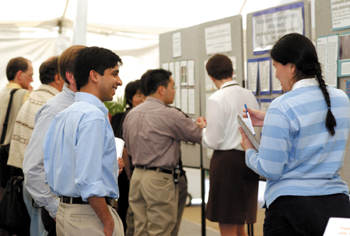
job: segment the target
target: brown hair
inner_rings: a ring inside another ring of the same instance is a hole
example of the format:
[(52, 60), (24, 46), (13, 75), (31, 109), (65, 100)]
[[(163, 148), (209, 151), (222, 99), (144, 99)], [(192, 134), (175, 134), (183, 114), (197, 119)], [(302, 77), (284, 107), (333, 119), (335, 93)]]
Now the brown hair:
[(208, 61), (206, 65), (206, 69), (209, 76), (213, 77), (214, 79), (219, 80), (225, 79), (230, 77), (231, 78), (233, 73), (233, 69), (232, 62), (226, 55), (220, 54), (215, 54), (215, 55), (211, 57)]
[(59, 57), (58, 62), (58, 69), (62, 79), (68, 84), (70, 83), (66, 77), (66, 72), (69, 72), (74, 74), (74, 61), (77, 55), (80, 50), (86, 47), (87, 46), (78, 45), (74, 45), (70, 47), (63, 51)]
[(8, 63), (6, 69), (6, 74), (9, 81), (13, 80), (14, 79), (16, 74), (18, 71), (22, 71), (25, 72), (28, 68), (28, 62), (30, 62), (29, 60), (23, 57), (18, 57), (11, 59)]

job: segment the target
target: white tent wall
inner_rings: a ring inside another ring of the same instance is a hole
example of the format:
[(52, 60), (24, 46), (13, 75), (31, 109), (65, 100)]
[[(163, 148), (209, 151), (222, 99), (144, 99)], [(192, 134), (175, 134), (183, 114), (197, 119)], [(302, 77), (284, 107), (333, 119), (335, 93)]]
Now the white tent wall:
[[(123, 86), (119, 87), (116, 92), (116, 96), (123, 96), (125, 85), (129, 82), (140, 78), (143, 73), (147, 70), (159, 67), (159, 57), (158, 36), (150, 37), (133, 37), (129, 35), (125, 36), (112, 36), (87, 33), (87, 46), (96, 46), (108, 48), (113, 51), (121, 57), (123, 61), (123, 65), (120, 69), (120, 76), (123, 82)], [(6, 65), (11, 58), (22, 56), (32, 61), (34, 73), (32, 85), (34, 89), (38, 88), (41, 84), (39, 78), (39, 68), (42, 62), (52, 56), (59, 55), (63, 50), (72, 45), (72, 41), (73, 35), (72, 31), (66, 30), (64, 35), (58, 34), (53, 38), (21, 38), (20, 33), (17, 38), (2, 38), (0, 33), (0, 49), (1, 53), (0, 62), (0, 91), (5, 88), (8, 81), (6, 75)]]
[(42, 62), (50, 57), (61, 54), (59, 48), (62, 48), (64, 41), (58, 42), (59, 38), (19, 38), (15, 39), (0, 39), (0, 49), (1, 53), (0, 62), (0, 91), (3, 90), (8, 82), (6, 75), (6, 68), (7, 64), (10, 59), (15, 57), (22, 56), (32, 61), (34, 74), (33, 78), (34, 82), (32, 84), (33, 88), (37, 88), (41, 85), (39, 78), (39, 68)]

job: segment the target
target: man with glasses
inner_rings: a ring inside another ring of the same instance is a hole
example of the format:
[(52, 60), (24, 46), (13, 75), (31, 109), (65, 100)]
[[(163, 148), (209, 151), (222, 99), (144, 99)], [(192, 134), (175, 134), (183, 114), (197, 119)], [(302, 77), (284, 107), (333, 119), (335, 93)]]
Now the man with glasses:
[[(30, 91), (32, 91), (30, 84), (33, 80), (32, 78), (33, 74), (33, 70), (32, 63), (28, 59), (21, 57), (17, 57), (10, 60), (7, 65), (6, 70), (6, 74), (9, 82), (6, 87), (0, 94), (0, 136), (3, 131), (5, 118), (7, 113), (11, 92), (16, 89), (15, 93), (13, 94), (13, 98), (11, 106), (9, 112), (8, 122), (6, 132), (3, 140), (0, 140), (1, 153), (1, 162), (7, 163), (10, 141), (12, 137), (13, 131), (14, 126), (17, 115), (21, 107), (28, 98)], [(1, 184), (0, 189), (0, 200), (2, 199), (9, 172), (2, 170), (0, 174), (0, 180)], [(0, 228), (0, 235), (5, 235), (3, 231)], [(8, 170), (10, 168), (5, 168)]]

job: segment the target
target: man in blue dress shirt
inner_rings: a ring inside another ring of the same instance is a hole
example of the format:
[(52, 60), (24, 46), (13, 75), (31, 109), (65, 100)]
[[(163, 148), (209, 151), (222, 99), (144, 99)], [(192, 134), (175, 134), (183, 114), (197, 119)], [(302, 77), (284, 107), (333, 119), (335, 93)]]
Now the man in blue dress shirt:
[(46, 180), (54, 194), (60, 197), (60, 201), (56, 217), (56, 224), (57, 235), (123, 235), (123, 226), (115, 210), (109, 204), (109, 198), (118, 198), (119, 194), (117, 179), (118, 167), (114, 137), (107, 115), (108, 111), (102, 102), (112, 100), (116, 89), (123, 83), (119, 77), (119, 66), (123, 63), (118, 55), (107, 49), (95, 47), (89, 47), (80, 50), (74, 62), (74, 76), (78, 92), (75, 97), (75, 102), (69, 107), (58, 114), (53, 120), (46, 134), (44, 142), (44, 165), (46, 176)]

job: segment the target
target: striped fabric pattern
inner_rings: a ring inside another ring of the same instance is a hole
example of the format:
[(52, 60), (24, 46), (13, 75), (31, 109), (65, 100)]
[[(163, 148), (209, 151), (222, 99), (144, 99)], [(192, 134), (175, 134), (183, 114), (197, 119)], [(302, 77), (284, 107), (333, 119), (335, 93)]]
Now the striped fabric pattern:
[(327, 107), (322, 91), (318, 86), (308, 86), (295, 89), (279, 97), (272, 102), (265, 117), (260, 148), (258, 152), (252, 149), (246, 151), (246, 165), (257, 173), (267, 179), (267, 184), (265, 194), (265, 200), (267, 208), (277, 197), (284, 195), (315, 196), (342, 193), (348, 194), (349, 190), (346, 184), (339, 175), (339, 171), (343, 164), (345, 148), (349, 133), (349, 120), (350, 116), (349, 99), (343, 91), (327, 86), (331, 99), (331, 109), (336, 119), (335, 135), (331, 136), (325, 126)]

